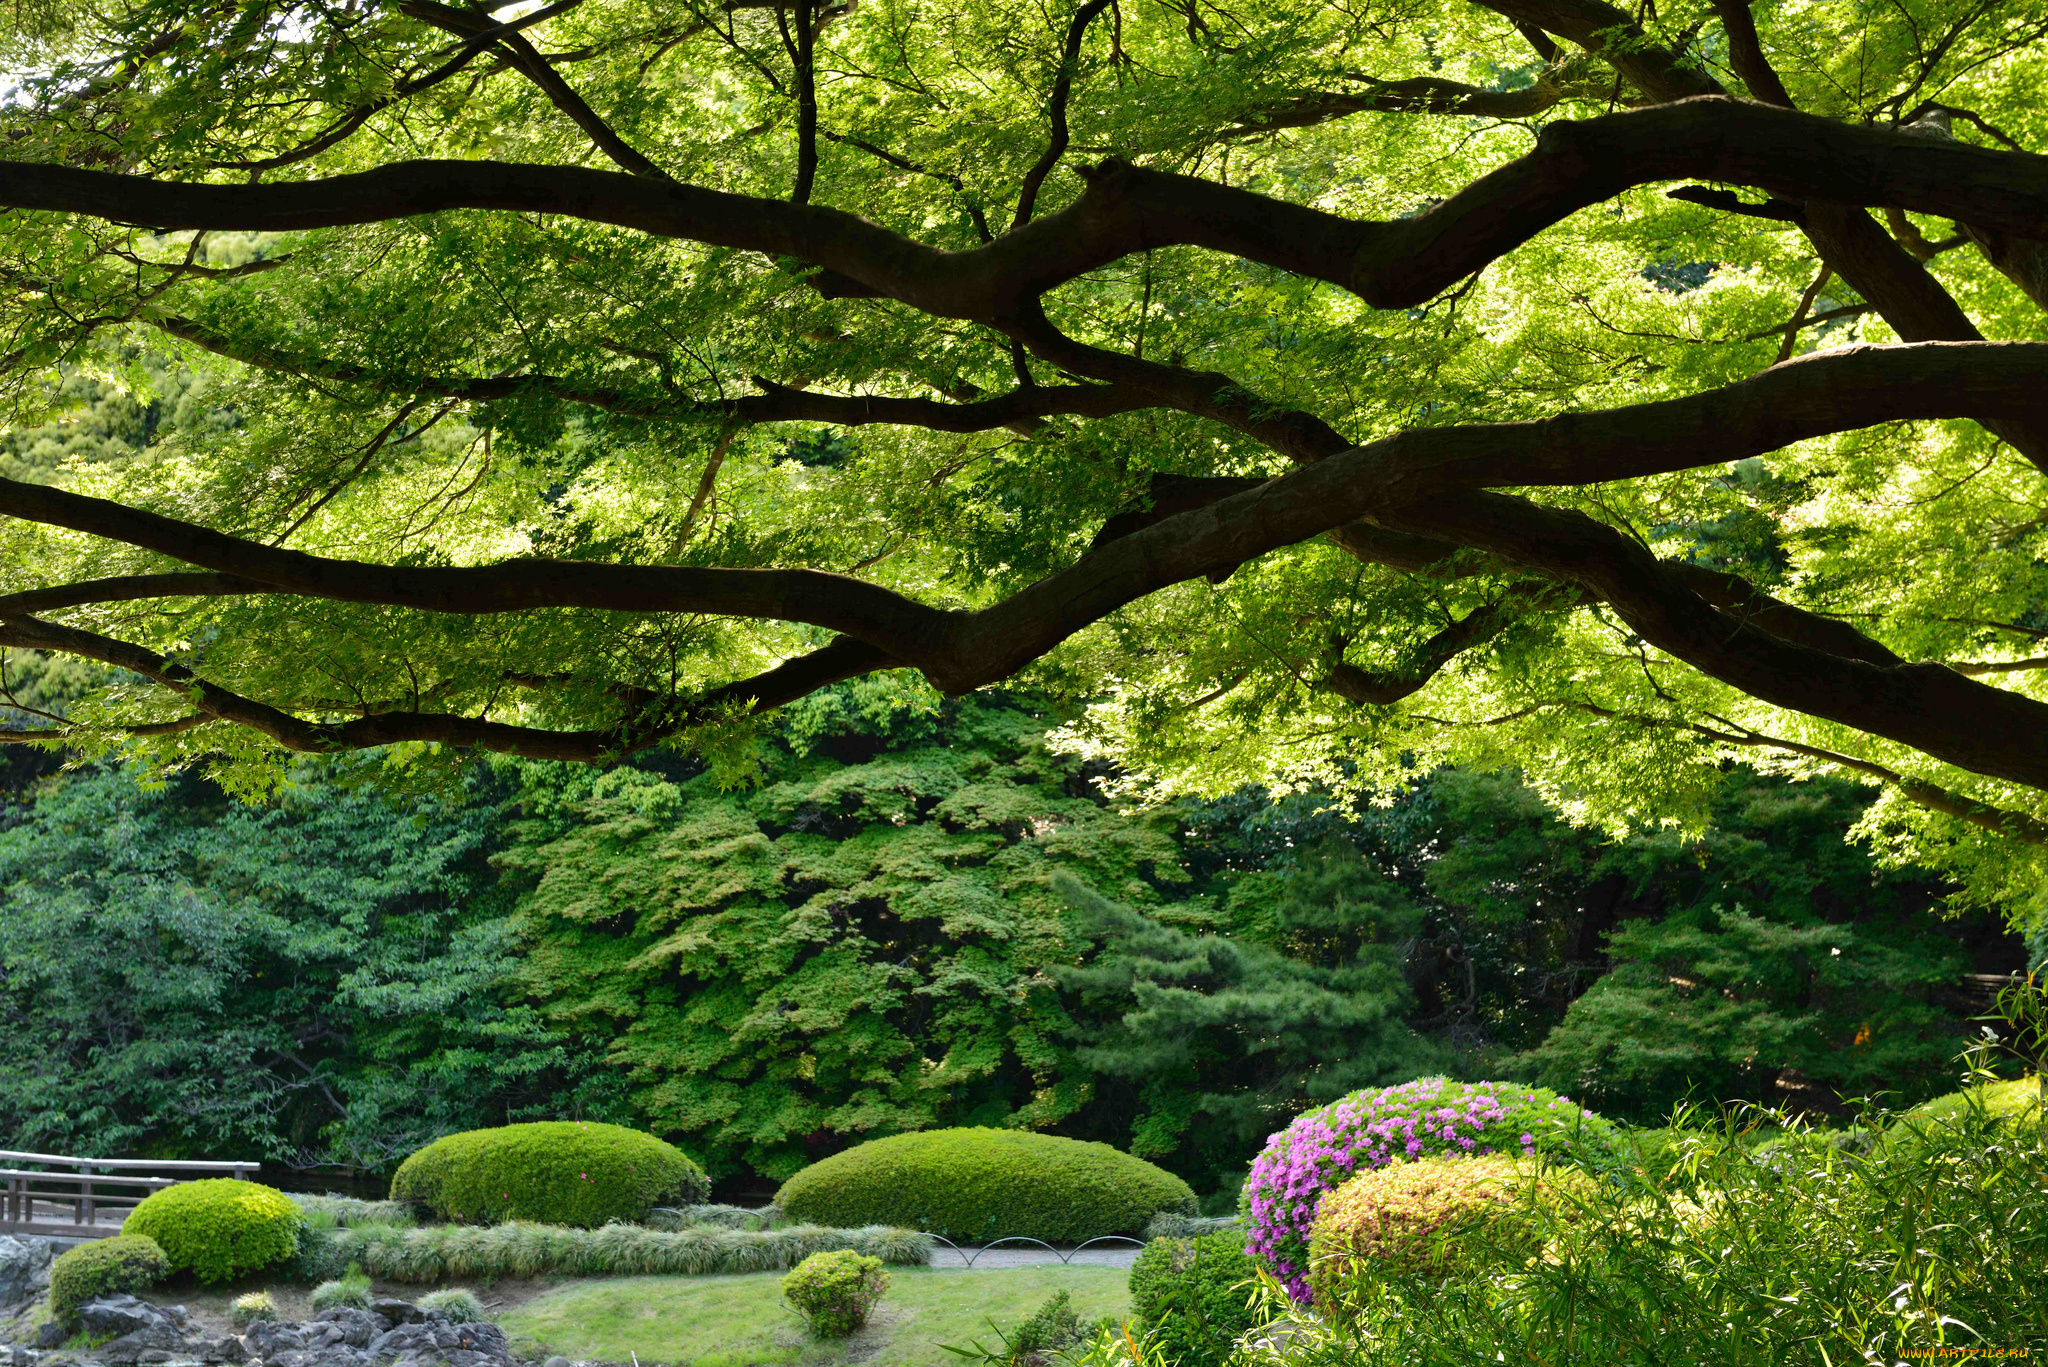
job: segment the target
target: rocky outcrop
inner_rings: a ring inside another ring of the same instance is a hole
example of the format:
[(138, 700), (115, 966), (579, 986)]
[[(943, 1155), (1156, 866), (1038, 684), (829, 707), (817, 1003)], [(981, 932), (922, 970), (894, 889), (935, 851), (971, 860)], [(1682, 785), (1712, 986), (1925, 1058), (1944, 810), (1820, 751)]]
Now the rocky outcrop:
[[(0, 1313), (5, 1313), (43, 1298), (48, 1288), (50, 1266), (57, 1250), (52, 1242), (46, 1239), (0, 1235)], [(0, 1367), (4, 1367), (4, 1359), (0, 1359)]]
[(373, 1303), (374, 1309), (334, 1308), (301, 1322), (257, 1322), (239, 1337), (206, 1337), (183, 1306), (160, 1307), (125, 1294), (89, 1301), (76, 1312), (80, 1327), (92, 1337), (112, 1336), (89, 1350), (62, 1352), (0, 1346), (0, 1367), (197, 1367), (201, 1364), (244, 1364), (248, 1367), (511, 1367), (510, 1345), (499, 1327), (486, 1323), (454, 1323), (446, 1314), (389, 1297)]

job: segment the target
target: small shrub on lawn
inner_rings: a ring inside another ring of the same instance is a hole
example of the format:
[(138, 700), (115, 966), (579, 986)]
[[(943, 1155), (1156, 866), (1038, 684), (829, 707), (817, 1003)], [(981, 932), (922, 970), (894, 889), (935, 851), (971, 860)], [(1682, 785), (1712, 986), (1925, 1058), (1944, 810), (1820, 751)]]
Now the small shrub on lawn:
[(904, 1134), (865, 1143), (804, 1168), (784, 1184), (775, 1203), (791, 1217), (838, 1225), (886, 1223), (925, 1230), (956, 1241), (1028, 1236), (1051, 1242), (1078, 1242), (1099, 1236), (1136, 1233), (1162, 1211), (1193, 1216), (1197, 1202), (1185, 1182), (1161, 1168), (1108, 1146), (1016, 1130), (969, 1128)]
[(229, 1305), (229, 1317), (235, 1325), (244, 1328), (259, 1322), (274, 1321), (280, 1317), (272, 1296), (266, 1291), (253, 1291), (237, 1296)]
[(315, 1313), (331, 1309), (342, 1308), (369, 1309), (373, 1299), (371, 1279), (358, 1269), (351, 1269), (349, 1273), (337, 1280), (326, 1281), (313, 1288), (309, 1296), (309, 1304)]
[(1306, 1275), (1309, 1236), (1319, 1200), (1357, 1172), (1435, 1154), (1530, 1154), (1603, 1170), (1618, 1163), (1618, 1133), (1610, 1123), (1553, 1092), (1506, 1083), (1455, 1083), (1442, 1078), (1428, 1078), (1394, 1087), (1362, 1090), (1301, 1116), (1272, 1138), (1254, 1163), (1241, 1197), (1249, 1228), (1249, 1250), (1268, 1264), (1299, 1301), (1311, 1298)]
[(152, 1238), (134, 1234), (125, 1234), (78, 1245), (58, 1256), (51, 1264), (48, 1303), (52, 1316), (69, 1326), (77, 1307), (96, 1297), (124, 1292), (132, 1293), (144, 1290), (167, 1277), (173, 1269), (165, 1252)]
[(391, 1196), (454, 1222), (492, 1225), (520, 1219), (593, 1229), (614, 1221), (639, 1222), (653, 1207), (700, 1201), (708, 1194), (708, 1180), (702, 1169), (674, 1146), (636, 1130), (591, 1122), (538, 1122), (453, 1134), (433, 1142), (408, 1157), (391, 1180)]
[(817, 1251), (850, 1250), (896, 1265), (927, 1265), (933, 1241), (918, 1232), (875, 1226), (847, 1230), (798, 1225), (771, 1231), (742, 1231), (705, 1226), (669, 1232), (621, 1223), (594, 1230), (516, 1222), (489, 1228), (455, 1225), (418, 1227), (366, 1226), (332, 1231), (327, 1257), (358, 1264), (373, 1277), (389, 1281), (428, 1285), (452, 1279), (484, 1281), (550, 1275), (601, 1276), (730, 1274), (787, 1270)]
[(1070, 1293), (1064, 1290), (1054, 1293), (1033, 1315), (1006, 1331), (988, 1320), (1000, 1346), (991, 1348), (976, 1340), (966, 1347), (939, 1345), (941, 1349), (983, 1367), (1043, 1367), (1055, 1357), (1092, 1340), (1098, 1331), (1115, 1321), (1083, 1322), (1072, 1306)]
[(258, 1183), (232, 1179), (206, 1179), (181, 1183), (152, 1193), (133, 1210), (123, 1224), (123, 1233), (149, 1236), (161, 1246), (174, 1271), (191, 1271), (204, 1283), (221, 1283), (291, 1260), (298, 1251), (300, 1232), (306, 1217), (286, 1194)]
[(1151, 1241), (1133, 1263), (1129, 1283), (1134, 1309), (1156, 1344), (1185, 1367), (1216, 1367), (1230, 1357), (1238, 1338), (1264, 1321), (1252, 1305), (1260, 1265), (1245, 1253), (1242, 1234), (1216, 1233), (1193, 1239), (1162, 1238)]
[(475, 1323), (487, 1319), (484, 1305), (474, 1293), (464, 1288), (449, 1288), (428, 1293), (418, 1298), (416, 1303), (421, 1309), (440, 1311), (454, 1323)]
[(849, 1251), (812, 1254), (781, 1280), (781, 1289), (786, 1300), (804, 1320), (812, 1335), (822, 1338), (842, 1338), (864, 1327), (889, 1285), (889, 1277), (880, 1260)]

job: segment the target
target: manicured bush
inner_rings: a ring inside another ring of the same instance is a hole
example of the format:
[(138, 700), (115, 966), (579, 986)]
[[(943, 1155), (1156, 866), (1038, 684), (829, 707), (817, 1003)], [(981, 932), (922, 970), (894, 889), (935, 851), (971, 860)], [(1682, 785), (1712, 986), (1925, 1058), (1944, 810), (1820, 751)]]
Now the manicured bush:
[(921, 1266), (929, 1263), (933, 1244), (929, 1237), (913, 1231), (876, 1226), (848, 1230), (796, 1225), (768, 1232), (701, 1227), (669, 1232), (620, 1223), (594, 1230), (516, 1222), (494, 1227), (439, 1225), (411, 1228), (372, 1225), (332, 1231), (327, 1257), (358, 1266), (377, 1279), (427, 1285), (454, 1279), (484, 1281), (517, 1277), (735, 1274), (786, 1270), (817, 1251), (852, 1250), (891, 1264)]
[(156, 1191), (139, 1204), (123, 1224), (123, 1233), (145, 1235), (159, 1243), (175, 1271), (191, 1271), (204, 1283), (222, 1283), (295, 1257), (305, 1216), (286, 1194), (264, 1185), (236, 1179), (207, 1179), (182, 1183)]
[(314, 1312), (340, 1308), (369, 1309), (373, 1300), (372, 1284), (369, 1277), (357, 1269), (352, 1269), (340, 1279), (323, 1282), (314, 1288), (309, 1295), (309, 1304)]
[(1149, 1243), (1133, 1263), (1129, 1281), (1133, 1308), (1157, 1346), (1182, 1367), (1216, 1367), (1230, 1357), (1238, 1338), (1264, 1321), (1252, 1304), (1260, 1265), (1245, 1252), (1242, 1234), (1224, 1232), (1191, 1239), (1158, 1238)]
[(1582, 1173), (1559, 1169), (1542, 1175), (1532, 1161), (1498, 1154), (1476, 1158), (1443, 1156), (1392, 1164), (1357, 1175), (1323, 1198), (1311, 1237), (1308, 1279), (1318, 1308), (1327, 1315), (1343, 1315), (1347, 1299), (1342, 1293), (1363, 1271), (1438, 1278), (1473, 1270), (1481, 1261), (1505, 1255), (1516, 1264), (1540, 1248), (1542, 1230), (1571, 1205), (1546, 1198), (1567, 1186), (1583, 1199), (1597, 1185)]
[(167, 1277), (172, 1269), (164, 1249), (153, 1239), (136, 1234), (126, 1234), (77, 1245), (57, 1257), (51, 1264), (48, 1303), (52, 1316), (69, 1325), (77, 1307), (99, 1296), (144, 1290)]
[(496, 1224), (519, 1219), (593, 1229), (616, 1221), (639, 1222), (655, 1207), (700, 1201), (708, 1194), (708, 1181), (702, 1169), (674, 1146), (636, 1130), (591, 1122), (536, 1122), (449, 1135), (413, 1153), (399, 1168), (391, 1181), (391, 1196), (458, 1223)]
[(276, 1321), (280, 1315), (271, 1294), (264, 1291), (253, 1291), (238, 1296), (229, 1304), (229, 1317), (236, 1326), (244, 1328), (259, 1322)]
[(449, 1288), (428, 1293), (419, 1297), (415, 1303), (422, 1309), (442, 1312), (453, 1323), (477, 1323), (487, 1318), (484, 1305), (472, 1291), (464, 1288)]
[(889, 1284), (889, 1277), (880, 1260), (849, 1251), (812, 1254), (781, 1280), (781, 1291), (815, 1337), (842, 1338), (864, 1327)]
[(888, 1223), (921, 1229), (955, 1241), (981, 1241), (1010, 1236), (1028, 1236), (1055, 1243), (1138, 1233), (1159, 1212), (1194, 1215), (1196, 1199), (1187, 1184), (1165, 1170), (1106, 1145), (1006, 1129), (968, 1128), (904, 1134), (865, 1143), (803, 1169), (783, 1185), (775, 1204), (791, 1217), (828, 1224)]
[(1555, 1093), (1505, 1082), (1455, 1083), (1443, 1078), (1426, 1078), (1395, 1087), (1362, 1090), (1302, 1116), (1272, 1138), (1254, 1163), (1241, 1197), (1249, 1226), (1248, 1251), (1262, 1259), (1300, 1302), (1312, 1299), (1306, 1278), (1308, 1240), (1321, 1197), (1357, 1173), (1393, 1162), (1439, 1154), (1535, 1154), (1600, 1170), (1618, 1162), (1618, 1138), (1615, 1126)]

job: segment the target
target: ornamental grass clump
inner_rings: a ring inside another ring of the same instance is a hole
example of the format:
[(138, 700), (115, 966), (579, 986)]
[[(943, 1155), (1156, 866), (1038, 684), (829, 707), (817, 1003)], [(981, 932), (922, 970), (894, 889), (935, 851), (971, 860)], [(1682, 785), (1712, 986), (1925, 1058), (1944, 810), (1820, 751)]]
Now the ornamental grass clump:
[(820, 1338), (843, 1338), (863, 1328), (889, 1285), (889, 1276), (879, 1260), (849, 1251), (819, 1253), (808, 1257), (781, 1280), (782, 1293), (813, 1335)]
[(1615, 1164), (1620, 1145), (1613, 1125), (1568, 1099), (1543, 1089), (1496, 1082), (1465, 1084), (1430, 1077), (1395, 1087), (1362, 1090), (1304, 1115), (1272, 1137), (1253, 1165), (1241, 1197), (1249, 1228), (1247, 1251), (1265, 1262), (1299, 1303), (1314, 1302), (1307, 1276), (1309, 1239), (1322, 1197), (1358, 1172), (1436, 1154), (1537, 1156), (1600, 1170)]
[(448, 1288), (421, 1295), (415, 1303), (423, 1310), (438, 1311), (454, 1323), (476, 1323), (487, 1319), (486, 1307), (475, 1293), (465, 1288)]
[(373, 1299), (371, 1279), (358, 1268), (351, 1268), (342, 1278), (321, 1283), (309, 1293), (309, 1305), (315, 1313), (337, 1308), (370, 1309)]
[(245, 1328), (260, 1322), (276, 1321), (281, 1318), (273, 1297), (267, 1291), (253, 1291), (237, 1296), (231, 1301), (228, 1309), (229, 1317), (238, 1328)]

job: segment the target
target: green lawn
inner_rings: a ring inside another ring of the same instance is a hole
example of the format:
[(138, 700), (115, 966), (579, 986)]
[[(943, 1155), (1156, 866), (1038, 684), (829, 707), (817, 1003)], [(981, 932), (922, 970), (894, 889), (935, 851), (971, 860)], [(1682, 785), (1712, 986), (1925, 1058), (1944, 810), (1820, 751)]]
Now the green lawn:
[(944, 1342), (964, 1346), (973, 1338), (995, 1347), (988, 1318), (1007, 1328), (1032, 1314), (1054, 1291), (1067, 1290), (1083, 1319), (1128, 1312), (1127, 1271), (1115, 1268), (1049, 1266), (977, 1271), (891, 1268), (891, 1287), (867, 1332), (831, 1345), (809, 1341), (779, 1295), (780, 1273), (733, 1276), (624, 1278), (562, 1286), (500, 1317), (507, 1334), (535, 1338), (551, 1352), (579, 1359), (717, 1367), (770, 1367), (857, 1362), (882, 1367), (930, 1367), (959, 1361), (936, 1346)]

